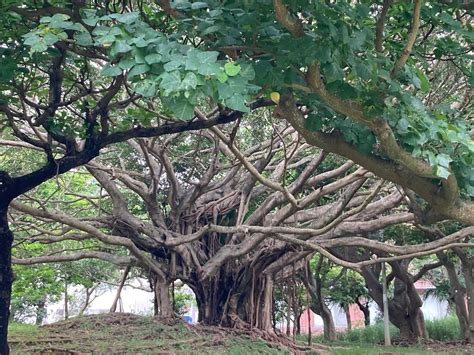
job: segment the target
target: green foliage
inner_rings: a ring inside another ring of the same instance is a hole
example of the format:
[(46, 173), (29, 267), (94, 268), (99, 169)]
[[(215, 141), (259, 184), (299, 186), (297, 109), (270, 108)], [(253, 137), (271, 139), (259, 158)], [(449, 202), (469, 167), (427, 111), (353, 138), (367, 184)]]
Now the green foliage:
[[(461, 340), (462, 338), (457, 318), (453, 315), (441, 319), (433, 320), (428, 320), (425, 322), (429, 337), (434, 340), (442, 341)], [(363, 328), (357, 328), (345, 333), (338, 333), (338, 340), (341, 341), (353, 343), (367, 344), (380, 344), (384, 342), (384, 330), (382, 322)], [(397, 337), (399, 333), (399, 329), (392, 325), (390, 325), (390, 333), (392, 337)]]
[(15, 321), (22, 321), (37, 316), (37, 312), (41, 312), (44, 307), (47, 303), (58, 301), (63, 291), (63, 284), (60, 280), (54, 267), (50, 265), (26, 266), (16, 265), (14, 268), (15, 281), (13, 285), (11, 306), (13, 319)]
[[(384, 327), (382, 323), (377, 323), (377, 324), (362, 328), (357, 328), (345, 333), (338, 333), (338, 339), (344, 341), (358, 343), (362, 343), (378, 344), (384, 342)], [(392, 325), (390, 325), (390, 333), (392, 337), (396, 337), (399, 333), (399, 329)]]
[(176, 289), (174, 292), (174, 310), (178, 315), (182, 315), (186, 313), (188, 309), (192, 306), (193, 303), (195, 303), (195, 299), (193, 295), (182, 291), (180, 289)]
[(425, 321), (428, 334), (431, 339), (441, 341), (446, 341), (461, 340), (464, 338), (460, 329), (459, 322), (455, 315), (451, 315), (442, 319), (434, 320), (429, 320)]
[[(470, 136), (472, 126), (470, 105), (461, 105), (472, 79), (472, 24), (460, 15), (459, 2), (423, 2), (420, 33), (408, 60), (398, 73), (390, 73), (408, 38), (413, 9), (412, 3), (399, 2), (390, 6), (385, 24), (382, 53), (376, 50), (374, 43), (377, 17), (381, 7), (366, 1), (344, 2), (288, 2), (289, 12), (300, 14), (305, 20), (303, 37), (295, 38), (276, 21), (272, 1), (242, 2), (209, 0), (205, 2), (178, 1), (172, 5), (181, 15), (171, 19), (154, 2), (144, 2), (131, 8), (107, 7), (96, 3), (83, 6), (76, 17), (71, 14), (67, 3), (56, 1), (56, 6), (65, 11), (53, 11), (36, 21), (26, 21), (20, 14), (8, 10), (8, 6), (22, 2), (10, 1), (2, 3), (0, 40), (6, 45), (0, 48), (0, 100), (16, 103), (19, 99), (11, 80), (31, 82), (30, 90), (37, 91), (38, 100), (49, 101), (44, 75), (54, 58), (65, 55), (68, 62), (64, 74), (65, 81), (74, 81), (85, 68), (93, 80), (105, 86), (117, 77), (126, 76), (130, 89), (139, 94), (144, 105), (134, 111), (133, 120), (120, 114), (111, 130), (118, 130), (138, 124), (150, 124), (144, 107), (151, 102), (157, 103), (160, 111), (166, 116), (186, 120), (193, 119), (195, 107), (206, 107), (210, 103), (245, 112), (249, 111), (248, 103), (255, 98), (292, 89), (299, 102), (308, 109), (307, 127), (315, 131), (339, 133), (359, 151), (385, 159), (384, 151), (379, 151), (376, 136), (367, 126), (336, 113), (327, 102), (314, 94), (297, 90), (306, 84), (303, 75), (311, 63), (319, 63), (327, 91), (349, 104), (360, 105), (366, 116), (385, 120), (391, 126), (399, 144), (413, 156), (428, 163), (439, 180), (456, 175), (462, 195), (474, 196), (474, 144)], [(57, 113), (49, 121), (50, 125), (73, 136), (83, 137), (86, 133), (82, 121)], [(95, 99), (90, 95), (76, 104), (78, 113), (93, 104)], [(23, 2), (26, 9), (36, 12), (36, 2)], [(443, 93), (445, 86), (453, 88)]]
[[(242, 71), (241, 65), (221, 59), (217, 51), (203, 51), (180, 43), (174, 38), (168, 38), (141, 20), (138, 12), (106, 14), (101, 16), (98, 11), (91, 9), (84, 11), (84, 23), (94, 28), (92, 32), (82, 24), (73, 22), (69, 16), (62, 14), (57, 14), (51, 17), (42, 17), (38, 27), (24, 36), (24, 44), (30, 47), (30, 54), (41, 53), (68, 37), (65, 31), (73, 31), (76, 45), (83, 47), (101, 47), (108, 51), (110, 63), (104, 66), (101, 72), (104, 77), (114, 77), (125, 74), (136, 92), (146, 98), (157, 96), (167, 98), (163, 102), (177, 118), (188, 120), (194, 117), (194, 108), (202, 98), (209, 97), (231, 108), (246, 112), (250, 110), (244, 105), (258, 88), (248, 82), (253, 78), (251, 64), (245, 64), (246, 71)], [(226, 94), (229, 90), (233, 95)]]

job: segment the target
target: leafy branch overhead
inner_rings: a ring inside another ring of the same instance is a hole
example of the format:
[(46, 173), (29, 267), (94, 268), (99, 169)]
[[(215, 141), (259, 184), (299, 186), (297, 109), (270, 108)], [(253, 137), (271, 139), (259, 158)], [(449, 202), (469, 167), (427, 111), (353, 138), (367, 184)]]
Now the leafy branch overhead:
[[(105, 92), (115, 85), (120, 100), (107, 109), (115, 114), (114, 119), (104, 118), (111, 132), (152, 124), (157, 115), (169, 119), (191, 120), (195, 118), (195, 109), (216, 106), (249, 113), (249, 103), (258, 98), (270, 98), (271, 93), (281, 95), (275, 115), (288, 120), (310, 143), (352, 159), (378, 175), (414, 191), (428, 203), (421, 218), (427, 222), (451, 217), (470, 224), (474, 218), (470, 196), (474, 195), (474, 148), (470, 99), (472, 79), (472, 9), (459, 2), (422, 1), (404, 2), (326, 2), (318, 1), (286, 2), (275, 0), (271, 2), (222, 3), (215, 1), (138, 2), (118, 13), (102, 7), (88, 5), (36, 7), (32, 5), (7, 5), (4, 16), (10, 23), (29, 22), (21, 27), (24, 47), (16, 43), (1, 51), (18, 54), (1, 57), (2, 66), (10, 69), (2, 77), (1, 100), (13, 105), (18, 92), (34, 109), (47, 111), (49, 130), (66, 131), (73, 135), (86, 136), (87, 126), (70, 119), (58, 107), (58, 102), (51, 107), (51, 94), (43, 90), (33, 101), (32, 94), (40, 88), (53, 62), (57, 62), (61, 80), (84, 77), (97, 82), (100, 87), (91, 87), (75, 96), (78, 112), (84, 112), (98, 101), (97, 93)], [(141, 110), (129, 107), (127, 114), (118, 114), (118, 110), (139, 101)]]

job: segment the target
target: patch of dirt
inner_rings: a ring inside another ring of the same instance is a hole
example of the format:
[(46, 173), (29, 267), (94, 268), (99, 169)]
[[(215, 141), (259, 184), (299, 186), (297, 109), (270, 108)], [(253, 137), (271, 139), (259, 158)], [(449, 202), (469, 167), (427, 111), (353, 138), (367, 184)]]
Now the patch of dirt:
[(446, 342), (432, 340), (424, 341), (424, 344), (428, 350), (432, 350), (434, 352), (443, 352), (447, 353), (464, 352), (467, 354), (474, 354), (474, 345), (466, 341), (444, 341)]

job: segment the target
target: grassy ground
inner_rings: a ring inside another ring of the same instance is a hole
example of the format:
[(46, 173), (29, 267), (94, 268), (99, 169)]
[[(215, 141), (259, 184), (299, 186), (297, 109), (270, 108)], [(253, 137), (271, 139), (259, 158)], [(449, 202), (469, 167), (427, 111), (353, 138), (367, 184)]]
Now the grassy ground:
[[(304, 349), (307, 336), (299, 336), (296, 345), (283, 336), (276, 337), (249, 331), (239, 331), (213, 327), (191, 326), (181, 321), (160, 321), (130, 314), (114, 313), (76, 318), (41, 327), (19, 324), (11, 324), (9, 331), (12, 354), (82, 354), (86, 353), (105, 354), (228, 354), (236, 355), (265, 354), (288, 354), (292, 353), (305, 354), (363, 355), (388, 354), (455, 354), (459, 355), (474, 354), (474, 348), (455, 341), (438, 341), (422, 344), (412, 344), (408, 347), (399, 346), (385, 347), (379, 345), (383, 339), (383, 333), (378, 325), (362, 329), (356, 329), (351, 332), (340, 335), (338, 341), (326, 345), (320, 337), (313, 337), (313, 350)], [(436, 329), (441, 339), (446, 332), (441, 329), (445, 326), (438, 323), (432, 330)]]
[(222, 334), (218, 329), (200, 329), (196, 327), (188, 326), (182, 322), (175, 322), (166, 324), (150, 319), (127, 314), (118, 314), (90, 316), (68, 320), (42, 327), (38, 327), (27, 325), (11, 324), (9, 331), (9, 340), (12, 354), (39, 353), (57, 353), (68, 354), (95, 353), (110, 354), (114, 353), (167, 354), (171, 353), (190, 354), (287, 354), (288, 350), (275, 344), (269, 344), (262, 340), (243, 335)]
[[(383, 324), (379, 323), (368, 327), (357, 328), (350, 331), (337, 334), (337, 341), (329, 343), (325, 341), (322, 335), (313, 337), (313, 342), (331, 345), (331, 353), (341, 355), (390, 354), (446, 354), (474, 354), (474, 347), (463, 342), (458, 322), (455, 316), (449, 316), (443, 319), (426, 322), (427, 330), (429, 334), (430, 340), (411, 343), (409, 344), (399, 338), (399, 330), (394, 326), (390, 324), (390, 332), (393, 342), (398, 346), (386, 347), (382, 346), (384, 339), (384, 335)], [(307, 336), (302, 335), (298, 337), (298, 341), (302, 343), (307, 341)]]

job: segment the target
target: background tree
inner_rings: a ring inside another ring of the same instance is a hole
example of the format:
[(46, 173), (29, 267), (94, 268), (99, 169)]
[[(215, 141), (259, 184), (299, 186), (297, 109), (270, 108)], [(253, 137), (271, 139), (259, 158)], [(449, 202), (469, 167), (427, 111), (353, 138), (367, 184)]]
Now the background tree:
[[(283, 254), (294, 249), (291, 244), (298, 242), (296, 235), (306, 231), (295, 226), (305, 223), (313, 235), (332, 237), (373, 230), (393, 223), (412, 220), (412, 214), (404, 212), (385, 216), (378, 216), (402, 202), (398, 192), (384, 193), (379, 201), (370, 203), (380, 187), (367, 179), (363, 171), (354, 168), (352, 163), (339, 163), (335, 158), (327, 158), (323, 151), (315, 159), (311, 156), (313, 148), (294, 139), (294, 130), (283, 123), (279, 126), (265, 125), (265, 114), (259, 133), (268, 135), (268, 139), (252, 145), (253, 134), (246, 122), (241, 121), (240, 126), (229, 133), (216, 129), (196, 135), (178, 135), (165, 140), (131, 141), (122, 148), (121, 160), (105, 153), (104, 158), (88, 165), (89, 171), (109, 195), (101, 216), (90, 221), (86, 218), (74, 217), (53, 209), (42, 209), (15, 202), (13, 207), (21, 212), (51, 221), (59, 222), (86, 233), (106, 244), (115, 243), (126, 247), (139, 264), (150, 268), (159, 280), (164, 303), (169, 304), (168, 289), (172, 282), (179, 278), (194, 290), (200, 312), (200, 321), (209, 324), (240, 325), (239, 321), (270, 330), (272, 274), (265, 274), (266, 267), (280, 259)], [(97, 227), (107, 229), (110, 235), (105, 235)], [(358, 213), (364, 218), (364, 222), (358, 223)], [(360, 212), (367, 205), (368, 211)], [(339, 180), (333, 180), (339, 176), (345, 176)], [(229, 142), (228, 133), (234, 141)], [(32, 206), (38, 205), (31, 199)]]

